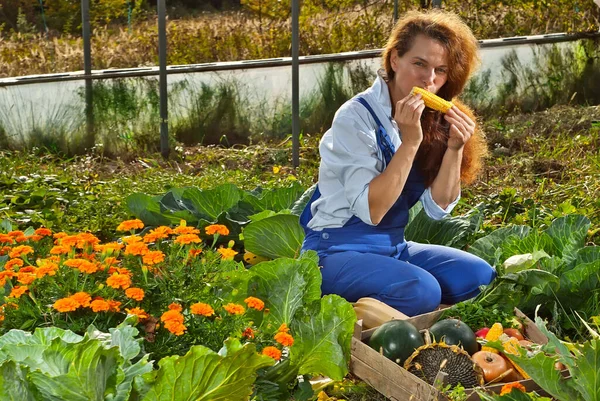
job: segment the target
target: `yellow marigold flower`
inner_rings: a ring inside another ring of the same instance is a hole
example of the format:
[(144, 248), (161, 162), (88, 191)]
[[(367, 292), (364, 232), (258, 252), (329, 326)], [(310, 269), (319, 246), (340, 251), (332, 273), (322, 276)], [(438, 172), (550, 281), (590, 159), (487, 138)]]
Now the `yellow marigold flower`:
[(4, 270), (8, 271), (12, 271), (16, 265), (16, 267), (21, 267), (24, 265), (24, 261), (20, 259), (16, 258), (17, 259), (12, 259), (5, 263)]
[(224, 236), (229, 235), (229, 229), (224, 225), (214, 224), (216, 225), (210, 225), (204, 228), (207, 235), (212, 235), (217, 234), (222, 235)]
[(63, 298), (56, 301), (53, 305), (54, 309), (55, 309), (60, 312), (69, 312), (74, 311), (80, 307), (80, 304), (75, 300), (69, 297), (65, 298)]
[(183, 309), (181, 305), (176, 303), (171, 303), (168, 307), (169, 310), (173, 310), (179, 312), (181, 312)]
[(35, 234), (43, 237), (46, 236), (50, 236), (52, 235), (52, 231), (49, 229), (42, 227), (40, 227), (34, 231)]
[(35, 274), (26, 272), (19, 272), (17, 275), (17, 281), (22, 284), (24, 285), (28, 285), (30, 284), (38, 278)]
[(143, 240), (143, 238), (137, 235), (132, 235), (130, 236), (122, 237), (122, 241), (126, 244), (130, 244), (140, 242), (144, 241)]
[(8, 294), (8, 298), (14, 298), (18, 299), (19, 298), (28, 290), (28, 287), (26, 286), (16, 286), (14, 287), (13, 287), (9, 295)]
[(264, 302), (258, 298), (254, 297), (249, 297), (244, 300), (244, 301), (247, 305), (250, 309), (251, 308), (255, 309), (259, 311), (263, 310), (264, 306)]
[(216, 250), (221, 254), (222, 260), (233, 260), (234, 256), (239, 253), (233, 249), (220, 247), (220, 248)]
[(516, 389), (523, 392), (526, 392), (526, 388), (521, 384), (518, 382), (512, 382), (504, 385), (501, 389), (500, 396), (508, 394), (514, 389)]
[(120, 312), (120, 307), (122, 303), (120, 301), (112, 300), (107, 300), (106, 302), (108, 303), (109, 307), (109, 311), (114, 312)]
[(161, 251), (149, 251), (143, 256), (142, 260), (144, 264), (152, 265), (157, 264), (163, 261), (164, 261), (165, 257), (164, 253)]
[(282, 355), (280, 350), (275, 347), (271, 346), (267, 346), (269, 347), (265, 347), (262, 351), (262, 354), (272, 358), (276, 360), (280, 360)]
[(182, 234), (177, 237), (174, 242), (178, 244), (184, 245), (194, 243), (199, 243), (203, 241), (195, 234)]
[(139, 256), (147, 254), (149, 251), (148, 247), (145, 243), (141, 242), (137, 242), (135, 243), (131, 243), (126, 246), (124, 254), (127, 255), (139, 255)]
[(70, 297), (70, 298), (77, 302), (80, 306), (85, 307), (89, 307), (92, 298), (91, 297), (87, 292), (78, 292), (74, 294)]
[(185, 330), (187, 330), (186, 326), (182, 323), (177, 321), (168, 321), (164, 323), (164, 327), (168, 330), (173, 334), (178, 336), (183, 335)]
[(289, 329), (286, 323), (282, 323), (278, 329), (278, 332), (282, 332), (287, 333), (289, 332)]
[(293, 337), (289, 334), (285, 332), (279, 332), (273, 337), (276, 341), (284, 346), (288, 346), (288, 347), (293, 345), (294, 341)]
[(209, 305), (205, 303), (195, 303), (190, 306), (190, 310), (192, 314), (200, 315), (208, 317), (214, 315), (214, 309)]
[(144, 225), (142, 221), (138, 219), (133, 219), (135, 220), (128, 220), (121, 222), (118, 226), (116, 230), (119, 231), (128, 231), (138, 229), (143, 229)]
[(70, 252), (71, 248), (67, 246), (61, 245), (55, 245), (50, 251), (51, 254), (58, 255), (63, 254), (67, 254)]
[(34, 252), (33, 248), (31, 246), (21, 245), (13, 248), (12, 249), (9, 253), (9, 257), (12, 258), (19, 258), (25, 255), (30, 254)]
[(112, 287), (113, 288), (118, 289), (120, 288), (125, 289), (129, 288), (131, 284), (131, 280), (129, 276), (125, 274), (114, 273), (109, 277), (108, 278), (106, 282), (108, 286)]
[(102, 299), (96, 299), (91, 302), (90, 307), (92, 308), (93, 312), (100, 312), (109, 311), (110, 307), (109, 303), (106, 301)]
[(240, 315), (244, 313), (245, 312), (245, 308), (241, 305), (232, 303), (228, 303), (228, 304), (222, 307), (229, 313), (233, 315)]
[(134, 287), (130, 287), (125, 291), (125, 295), (129, 298), (133, 299), (137, 301), (141, 301), (145, 298), (144, 297), (145, 294), (143, 289)]
[(141, 322), (147, 319), (148, 319), (149, 315), (142, 309), (138, 307), (135, 307), (130, 309), (128, 308), (125, 309), (126, 312), (131, 315), (135, 315), (138, 316), (138, 321)]

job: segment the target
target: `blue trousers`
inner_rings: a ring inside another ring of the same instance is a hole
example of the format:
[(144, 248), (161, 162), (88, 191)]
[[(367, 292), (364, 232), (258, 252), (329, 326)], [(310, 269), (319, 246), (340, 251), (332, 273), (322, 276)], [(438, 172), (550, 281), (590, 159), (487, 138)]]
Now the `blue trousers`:
[(458, 249), (436, 245), (423, 244), (407, 241), (403, 250), (391, 256), (383, 254), (346, 251), (329, 254), (321, 253), (322, 294), (339, 294), (349, 301), (354, 302), (363, 297), (375, 298), (410, 316), (426, 313), (435, 310), (440, 303), (453, 304), (476, 296), (479, 292), (479, 286), (488, 284), (496, 277), (496, 272), (487, 262), (476, 256)]

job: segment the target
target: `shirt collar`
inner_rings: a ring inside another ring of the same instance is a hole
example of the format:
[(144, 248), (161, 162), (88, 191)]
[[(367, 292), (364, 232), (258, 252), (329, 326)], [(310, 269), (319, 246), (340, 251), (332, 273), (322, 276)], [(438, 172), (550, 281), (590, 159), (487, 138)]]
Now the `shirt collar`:
[(391, 100), (387, 83), (385, 79), (385, 70), (381, 69), (377, 71), (377, 78), (375, 82), (372, 87), (374, 96), (385, 112), (386, 116), (391, 119), (392, 107)]

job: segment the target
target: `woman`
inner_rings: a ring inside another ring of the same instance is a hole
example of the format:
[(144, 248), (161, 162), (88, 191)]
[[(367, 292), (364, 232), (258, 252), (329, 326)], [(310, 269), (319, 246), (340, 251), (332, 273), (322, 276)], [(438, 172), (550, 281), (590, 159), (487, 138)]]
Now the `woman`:
[[(462, 182), (470, 183), (479, 171), (486, 146), (477, 129), (472, 111), (453, 98), (460, 94), (478, 62), (478, 43), (470, 30), (457, 16), (440, 11), (408, 13), (398, 21), (383, 52), (383, 65), (373, 86), (347, 102), (337, 111), (331, 127), (324, 135), (320, 144), (321, 160), (317, 190), (301, 216), (301, 221), (306, 233), (303, 250), (312, 249), (318, 252), (322, 269), (322, 293), (337, 293), (352, 303), (362, 297), (376, 298), (410, 316), (433, 311), (440, 303), (451, 304), (476, 296), (480, 286), (489, 284), (497, 274), (490, 265), (478, 257), (457, 249), (404, 241), (404, 228), (408, 221), (408, 211), (419, 199), (429, 217), (440, 219), (448, 215), (458, 202)], [(453, 102), (454, 106), (445, 114), (426, 108), (421, 95), (410, 95), (414, 86), (423, 88)]]

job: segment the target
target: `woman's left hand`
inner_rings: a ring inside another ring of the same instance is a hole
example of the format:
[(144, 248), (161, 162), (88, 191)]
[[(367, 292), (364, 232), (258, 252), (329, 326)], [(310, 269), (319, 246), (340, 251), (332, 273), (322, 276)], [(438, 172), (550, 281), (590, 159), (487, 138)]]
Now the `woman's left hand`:
[(454, 150), (459, 150), (463, 147), (473, 134), (475, 129), (475, 124), (472, 119), (455, 106), (454, 106), (445, 114), (444, 118), (450, 123), (450, 127), (448, 143), (448, 148)]

